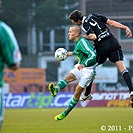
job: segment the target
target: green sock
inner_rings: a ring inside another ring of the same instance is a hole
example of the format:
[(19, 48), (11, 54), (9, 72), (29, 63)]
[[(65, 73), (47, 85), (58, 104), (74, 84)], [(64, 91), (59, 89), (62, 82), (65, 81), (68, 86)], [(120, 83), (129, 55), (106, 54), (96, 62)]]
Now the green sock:
[(59, 86), (60, 90), (64, 89), (67, 85), (68, 84), (66, 80), (62, 79), (64, 80), (60, 80), (58, 84), (56, 85)]
[(65, 110), (61, 113), (65, 116), (68, 115), (71, 110), (76, 106), (79, 101), (80, 100), (76, 100), (73, 98), (70, 102), (66, 110)]

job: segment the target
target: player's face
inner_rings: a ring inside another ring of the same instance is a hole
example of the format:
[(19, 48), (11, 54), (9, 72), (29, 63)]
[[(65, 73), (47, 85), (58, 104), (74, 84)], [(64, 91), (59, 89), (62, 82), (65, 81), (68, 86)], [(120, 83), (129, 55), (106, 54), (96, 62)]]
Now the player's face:
[(80, 26), (82, 23), (81, 19), (80, 21), (79, 19), (77, 22), (73, 20), (71, 20), (73, 24)]
[(70, 27), (68, 34), (69, 40), (70, 40), (74, 41), (76, 37), (76, 35), (74, 31), (74, 27)]

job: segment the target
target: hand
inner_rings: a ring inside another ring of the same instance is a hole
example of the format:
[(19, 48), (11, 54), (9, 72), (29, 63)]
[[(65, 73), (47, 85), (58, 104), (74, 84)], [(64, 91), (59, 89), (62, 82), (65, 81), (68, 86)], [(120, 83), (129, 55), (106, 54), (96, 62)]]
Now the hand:
[(93, 33), (88, 34), (90, 35), (82, 35), (82, 37), (88, 40), (96, 40), (97, 38), (95, 34)]
[(83, 65), (79, 65), (78, 68), (78, 70), (80, 70), (86, 67)]
[(126, 29), (126, 35), (129, 39), (130, 38), (132, 37), (132, 33), (130, 29), (129, 28), (128, 26)]
[(69, 56), (72, 56), (73, 55), (72, 52), (68, 51), (70, 52), (67, 52), (68, 57)]

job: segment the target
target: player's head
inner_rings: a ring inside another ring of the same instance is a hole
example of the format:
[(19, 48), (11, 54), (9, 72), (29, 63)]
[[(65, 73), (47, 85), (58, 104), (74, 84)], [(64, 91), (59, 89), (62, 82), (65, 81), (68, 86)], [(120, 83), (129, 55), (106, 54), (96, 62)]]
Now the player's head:
[(81, 11), (77, 10), (74, 10), (69, 16), (68, 18), (72, 21), (73, 24), (78, 25), (78, 26), (82, 24), (83, 15)]
[(71, 27), (70, 26), (68, 34), (69, 40), (71, 40), (75, 42), (77, 42), (81, 34), (81, 30), (80, 30), (79, 26), (75, 25)]

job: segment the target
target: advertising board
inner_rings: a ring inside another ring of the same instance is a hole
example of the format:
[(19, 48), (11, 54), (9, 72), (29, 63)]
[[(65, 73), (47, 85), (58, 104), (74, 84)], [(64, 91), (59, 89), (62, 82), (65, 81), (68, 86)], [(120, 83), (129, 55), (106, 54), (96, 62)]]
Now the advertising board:
[(21, 68), (19, 69), (15, 71), (14, 71), (7, 69), (4, 70), (4, 76), (3, 78), (5, 82), (10, 83), (44, 83), (45, 79), (45, 71), (44, 69), (32, 68)]
[[(5, 94), (4, 99), (5, 107), (8, 108), (62, 108), (67, 107), (69, 103), (73, 96), (73, 92), (59, 92), (57, 96), (53, 98), (50, 94), (50, 93), (46, 92), (48, 93), (19, 93), (15, 94), (9, 93), (10, 94)], [(93, 99), (89, 101), (90, 100), (84, 101), (85, 102), (80, 101), (77, 106), (80, 107), (125, 107), (130, 106), (129, 101), (129, 93), (127, 92), (113, 92), (107, 93), (109, 92), (102, 93), (96, 92), (94, 93), (93, 94)]]

